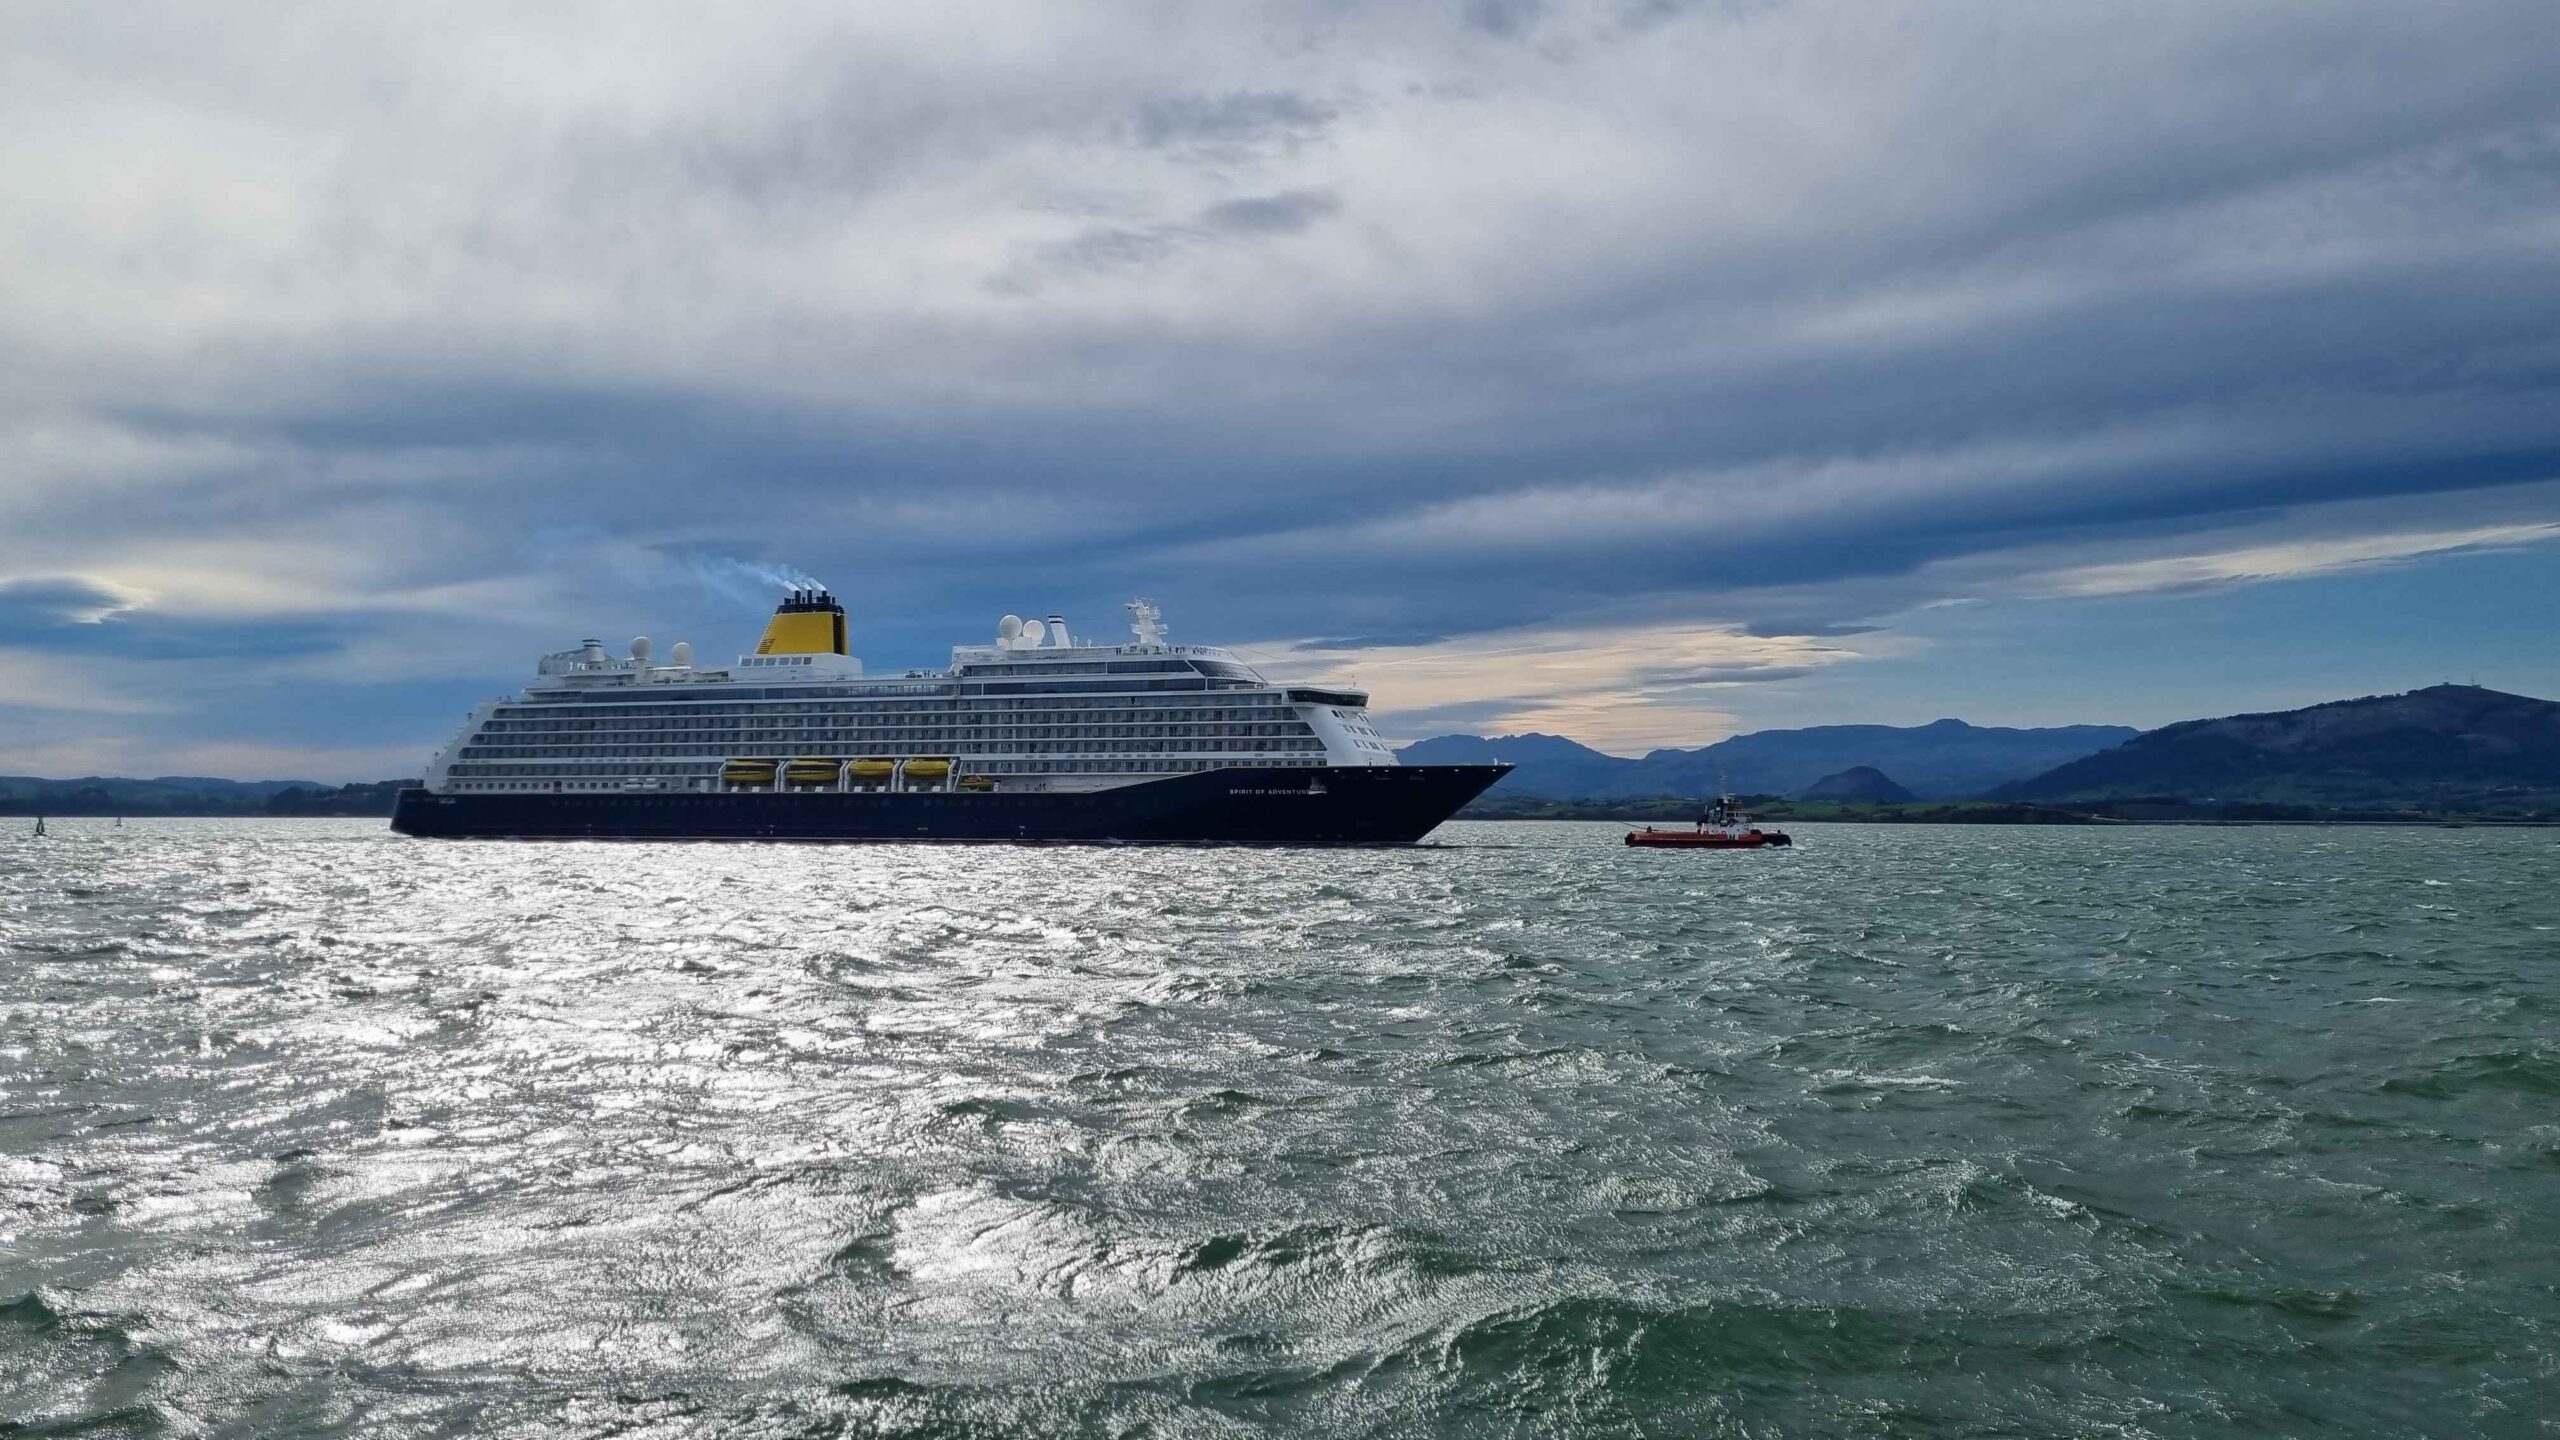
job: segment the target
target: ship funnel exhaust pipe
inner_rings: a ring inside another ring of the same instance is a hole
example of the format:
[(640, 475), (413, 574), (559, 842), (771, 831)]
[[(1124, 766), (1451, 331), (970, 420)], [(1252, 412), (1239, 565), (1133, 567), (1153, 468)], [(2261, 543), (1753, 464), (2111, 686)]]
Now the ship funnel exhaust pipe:
[(794, 654), (849, 654), (846, 615), (840, 603), (825, 589), (799, 590), (790, 591), (769, 622), (755, 653), (759, 655)]

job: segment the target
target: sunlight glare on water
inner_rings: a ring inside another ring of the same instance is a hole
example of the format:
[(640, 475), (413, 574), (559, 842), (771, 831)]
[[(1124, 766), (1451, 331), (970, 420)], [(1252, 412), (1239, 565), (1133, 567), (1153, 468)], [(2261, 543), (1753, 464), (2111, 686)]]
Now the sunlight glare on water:
[(1421, 849), (1361, 851), (432, 843), (356, 821), (56, 821), (51, 839), (0, 839), (0, 1433), (119, 1435), (1828, 1434), (2549, 1434), (2560, 1393), (2560, 879), (2552, 832), (1804, 827), (1791, 854), (1628, 852), (1610, 825), (1453, 823)]

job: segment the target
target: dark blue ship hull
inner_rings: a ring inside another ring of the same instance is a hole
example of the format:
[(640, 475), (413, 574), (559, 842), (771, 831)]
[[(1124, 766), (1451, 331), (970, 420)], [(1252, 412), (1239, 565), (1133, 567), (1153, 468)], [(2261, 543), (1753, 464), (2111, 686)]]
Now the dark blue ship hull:
[(544, 793), (443, 794), (412, 788), (398, 795), (391, 828), (408, 835), (451, 838), (828, 841), (932, 841), (1291, 845), (1403, 844), (1419, 840), (1507, 772), (1506, 764), (1324, 768), (1234, 768), (1192, 773), (1092, 792), (769, 793)]

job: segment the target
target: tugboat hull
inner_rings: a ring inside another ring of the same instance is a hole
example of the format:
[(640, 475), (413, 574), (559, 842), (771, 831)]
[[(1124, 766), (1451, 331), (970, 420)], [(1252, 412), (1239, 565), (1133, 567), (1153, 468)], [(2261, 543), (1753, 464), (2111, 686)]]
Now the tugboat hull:
[(1385, 845), (1417, 842), (1510, 770), (1504, 765), (1298, 768), (1238, 767), (1192, 773), (1096, 791), (879, 793), (841, 792), (440, 793), (414, 788), (399, 793), (391, 828), (403, 834), (442, 838), (1103, 843), (1233, 845)]
[(1625, 844), (1636, 847), (1686, 849), (1751, 849), (1791, 847), (1791, 838), (1783, 832), (1753, 830), (1740, 835), (1650, 830), (1628, 832)]

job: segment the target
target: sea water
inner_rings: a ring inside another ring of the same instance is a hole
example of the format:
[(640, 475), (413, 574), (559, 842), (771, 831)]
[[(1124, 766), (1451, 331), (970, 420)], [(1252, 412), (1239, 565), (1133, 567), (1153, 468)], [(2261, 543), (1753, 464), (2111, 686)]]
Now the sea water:
[(1452, 823), (1423, 848), (1364, 851), (442, 843), (393, 838), (375, 821), (64, 821), (0, 851), (0, 1434), (236, 1436), (677, 1435), (2550, 1435), (2560, 1411), (2560, 833), (2517, 830), (1801, 827), (1792, 852), (1631, 852), (1607, 824)]

